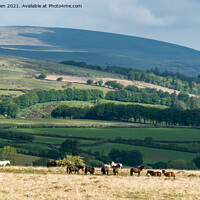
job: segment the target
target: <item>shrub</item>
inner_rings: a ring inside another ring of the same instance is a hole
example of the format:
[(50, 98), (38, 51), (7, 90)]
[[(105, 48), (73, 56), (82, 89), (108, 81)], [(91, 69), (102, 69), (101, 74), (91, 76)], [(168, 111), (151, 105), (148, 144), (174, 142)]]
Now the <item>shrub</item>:
[(97, 160), (93, 160), (90, 162), (90, 166), (93, 167), (101, 167), (105, 164), (101, 161)]
[(81, 166), (85, 166), (85, 164), (82, 157), (81, 156), (77, 156), (67, 155), (67, 157), (62, 160), (60, 159), (56, 161), (59, 167), (60, 166), (70, 166), (68, 167), (72, 166), (76, 166), (80, 165)]
[(42, 72), (38, 77), (38, 79), (45, 79), (47, 76), (45, 72)]
[(59, 77), (58, 79), (57, 77), (57, 81), (62, 81), (63, 79), (63, 77)]
[(200, 168), (200, 156), (195, 157), (193, 160), (192, 160), (198, 168), (199, 170)]
[(50, 160), (47, 158), (43, 158), (45, 157), (38, 159), (32, 162), (33, 164), (33, 166), (47, 166), (47, 162)]
[(165, 162), (155, 162), (157, 163), (153, 164), (152, 168), (155, 169), (166, 169), (167, 167), (167, 163)]
[(196, 170), (197, 168), (194, 162), (190, 161), (182, 160), (175, 160), (168, 162), (167, 168), (168, 166), (168, 168), (179, 169), (192, 170)]

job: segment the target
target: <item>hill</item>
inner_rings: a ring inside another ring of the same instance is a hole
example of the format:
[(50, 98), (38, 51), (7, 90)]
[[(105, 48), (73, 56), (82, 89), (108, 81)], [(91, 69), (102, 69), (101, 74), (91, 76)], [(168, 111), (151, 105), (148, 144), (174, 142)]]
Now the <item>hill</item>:
[(46, 60), (55, 61), (69, 60), (84, 61), (92, 64), (107, 65), (114, 65), (126, 67), (131, 67), (135, 69), (142, 69), (142, 70), (157, 66), (160, 70), (179, 71), (186, 74), (195, 75), (195, 76), (200, 73), (199, 64), (200, 66), (200, 52), (195, 50), (177, 45), (149, 39), (123, 35), (91, 31), (65, 28), (54, 28), (32, 27), (0, 27), (1, 32), (0, 36), (1, 40), (0, 45), (0, 54), (20, 56), (35, 58)]

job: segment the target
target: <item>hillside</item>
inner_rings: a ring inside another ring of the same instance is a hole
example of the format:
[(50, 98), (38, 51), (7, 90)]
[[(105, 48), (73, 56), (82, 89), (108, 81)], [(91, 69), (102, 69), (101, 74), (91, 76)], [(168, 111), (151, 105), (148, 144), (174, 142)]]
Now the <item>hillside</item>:
[(108, 33), (74, 29), (62, 28), (25, 27), (0, 27), (0, 40), (1, 38), (0, 47), (0, 54), (28, 57), (46, 60), (55, 61), (69, 60), (84, 61), (92, 64), (107, 65), (114, 65), (126, 67), (131, 67), (135, 69), (148, 69), (157, 66), (160, 70), (179, 71), (182, 73), (193, 75), (195, 76), (200, 73), (199, 64), (200, 66), (200, 52), (193, 49), (154, 40), (130, 36)]

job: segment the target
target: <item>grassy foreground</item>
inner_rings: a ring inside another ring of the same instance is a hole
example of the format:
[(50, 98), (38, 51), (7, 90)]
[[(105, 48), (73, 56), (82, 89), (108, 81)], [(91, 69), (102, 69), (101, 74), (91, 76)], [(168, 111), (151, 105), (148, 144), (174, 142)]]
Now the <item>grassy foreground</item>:
[(168, 178), (163, 176), (159, 177), (145, 177), (146, 171), (143, 171), (140, 177), (134, 176), (132, 177), (128, 175), (129, 169), (123, 169), (123, 172), (117, 176), (109, 175), (111, 176), (95, 175), (67, 175), (64, 168), (56, 168), (52, 169), (27, 167), (28, 168), (16, 167), (6, 167), (4, 168), (0, 168), (0, 178), (1, 182), (0, 193), (0, 199), (4, 200), (7, 199), (21, 199), (19, 200), (28, 199), (117, 199), (168, 199), (200, 199), (200, 193), (199, 187), (200, 181), (200, 171), (176, 171), (176, 178)]

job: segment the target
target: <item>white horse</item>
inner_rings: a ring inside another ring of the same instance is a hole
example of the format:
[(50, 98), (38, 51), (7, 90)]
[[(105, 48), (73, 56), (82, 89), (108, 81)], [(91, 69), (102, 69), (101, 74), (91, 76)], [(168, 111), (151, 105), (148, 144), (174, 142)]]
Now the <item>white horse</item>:
[(0, 161), (0, 166), (6, 167), (4, 166), (9, 165), (10, 165), (10, 161), (8, 160), (4, 161)]
[(117, 167), (121, 169), (122, 169), (123, 165), (120, 163), (116, 163), (112, 161), (109, 161), (109, 165), (112, 167)]

